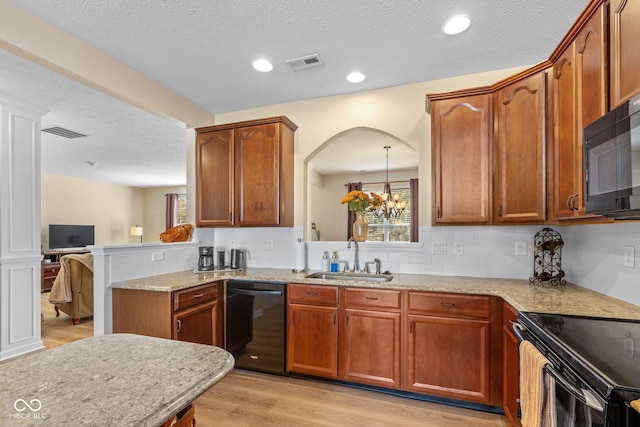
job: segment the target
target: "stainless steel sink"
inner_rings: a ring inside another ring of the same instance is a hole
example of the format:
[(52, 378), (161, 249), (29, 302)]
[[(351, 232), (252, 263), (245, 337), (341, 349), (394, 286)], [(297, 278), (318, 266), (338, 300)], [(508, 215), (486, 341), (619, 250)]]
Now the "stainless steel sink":
[(317, 279), (343, 281), (357, 281), (380, 282), (387, 282), (393, 280), (394, 275), (384, 274), (358, 273), (357, 272), (316, 272), (306, 276), (306, 278)]

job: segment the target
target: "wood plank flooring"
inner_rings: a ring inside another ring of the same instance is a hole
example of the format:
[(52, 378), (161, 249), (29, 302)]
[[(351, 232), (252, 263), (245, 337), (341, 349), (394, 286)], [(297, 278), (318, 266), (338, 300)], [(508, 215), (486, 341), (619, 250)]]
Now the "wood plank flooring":
[[(504, 416), (408, 399), (371, 391), (362, 390), (322, 381), (276, 376), (235, 369), (225, 378), (195, 400), (197, 427), (256, 426), (293, 426), (297, 427), (318, 426), (342, 426), (393, 427), (397, 426), (446, 427), (471, 426), (476, 427), (504, 427), (509, 425)], [(42, 294), (42, 312), (46, 320), (42, 325), (42, 339), (47, 349), (93, 335), (93, 318), (82, 319), (79, 325), (72, 325), (71, 318), (63, 313), (57, 319), (52, 305), (47, 302), (48, 294)]]

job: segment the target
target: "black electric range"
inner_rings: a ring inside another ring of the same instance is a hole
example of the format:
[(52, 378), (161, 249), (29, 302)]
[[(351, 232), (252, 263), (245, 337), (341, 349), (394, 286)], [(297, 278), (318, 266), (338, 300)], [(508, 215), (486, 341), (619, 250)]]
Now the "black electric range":
[[(523, 312), (518, 315), (518, 323), (514, 328), (521, 338), (529, 340), (548, 358), (552, 365), (551, 372), (559, 384), (576, 398), (578, 406), (583, 405), (583, 412), (587, 414), (581, 423), (577, 422), (569, 425), (606, 426), (640, 426), (640, 414), (629, 407), (629, 402), (640, 399), (640, 321), (565, 315)], [(571, 410), (575, 412), (575, 401)]]

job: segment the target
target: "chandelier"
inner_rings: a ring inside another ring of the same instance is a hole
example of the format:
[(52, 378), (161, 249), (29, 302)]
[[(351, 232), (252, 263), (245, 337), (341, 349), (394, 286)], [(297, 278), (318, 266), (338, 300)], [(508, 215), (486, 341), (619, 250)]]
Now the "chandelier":
[(400, 194), (398, 193), (392, 194), (388, 174), (388, 151), (391, 146), (385, 146), (386, 154), (386, 180), (384, 185), (383, 194), (380, 195), (382, 202), (374, 212), (377, 217), (383, 217), (387, 219), (398, 217), (405, 209), (408, 203), (407, 201), (400, 201)]

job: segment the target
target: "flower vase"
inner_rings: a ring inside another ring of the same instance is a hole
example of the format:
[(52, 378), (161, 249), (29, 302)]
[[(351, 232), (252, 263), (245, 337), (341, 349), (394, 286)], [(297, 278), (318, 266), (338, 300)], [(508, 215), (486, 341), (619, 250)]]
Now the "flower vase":
[(366, 241), (367, 236), (368, 232), (368, 225), (365, 219), (365, 211), (355, 211), (356, 220), (353, 224), (353, 228), (352, 229), (353, 233), (353, 237), (356, 242), (362, 242)]

